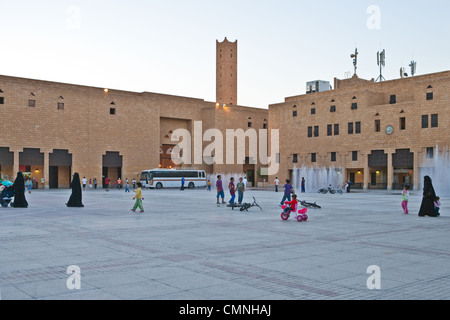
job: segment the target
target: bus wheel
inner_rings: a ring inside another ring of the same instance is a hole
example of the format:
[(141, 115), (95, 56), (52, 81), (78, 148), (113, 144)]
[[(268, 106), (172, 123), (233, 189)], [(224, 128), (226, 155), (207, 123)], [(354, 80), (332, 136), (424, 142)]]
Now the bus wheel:
[(194, 187), (194, 183), (192, 182), (191, 181), (188, 185), (189, 189), (193, 189)]
[(162, 187), (162, 183), (158, 182), (156, 185), (156, 189), (161, 189)]

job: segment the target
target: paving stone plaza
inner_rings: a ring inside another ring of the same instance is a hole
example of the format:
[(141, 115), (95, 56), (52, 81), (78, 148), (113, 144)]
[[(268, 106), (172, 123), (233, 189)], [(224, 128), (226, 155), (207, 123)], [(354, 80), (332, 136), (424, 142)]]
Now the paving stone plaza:
[[(243, 201), (250, 202), (253, 195), (264, 210), (253, 207), (247, 213), (215, 204), (215, 190), (163, 190), (144, 190), (144, 214), (131, 214), (133, 192), (88, 190), (83, 193), (84, 208), (67, 208), (65, 204), (70, 196), (70, 190), (36, 191), (26, 195), (29, 205), (28, 209), (0, 208), (0, 296), (2, 300), (138, 300), (300, 300), (413, 300), (432, 299), (441, 300), (450, 298), (450, 240), (447, 233), (450, 228), (450, 197), (442, 197), (441, 218), (421, 218), (417, 215), (421, 201), (421, 191), (413, 191), (410, 198), (410, 215), (403, 215), (400, 192), (376, 191), (334, 195), (308, 193), (298, 198), (320, 204), (322, 209), (309, 209), (309, 221), (300, 223), (294, 220), (281, 221), (279, 203), (283, 194), (268, 190), (248, 190)], [(369, 288), (368, 283), (379, 283), (379, 288)], [(379, 268), (377, 272), (371, 272), (371, 265)]]

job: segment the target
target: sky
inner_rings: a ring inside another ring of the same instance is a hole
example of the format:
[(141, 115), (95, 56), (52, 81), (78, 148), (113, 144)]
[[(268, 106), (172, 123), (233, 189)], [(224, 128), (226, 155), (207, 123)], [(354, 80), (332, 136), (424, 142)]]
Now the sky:
[(450, 70), (450, 0), (417, 1), (337, 0), (308, 1), (298, 0), (230, 0), (226, 1), (206, 0), (124, 1), (104, 0), (12, 1), (0, 0), (0, 74), (5, 75), (137, 92), (152, 92), (204, 99), (215, 102), (216, 40), (238, 40), (238, 105), (266, 108), (271, 104), (283, 102), (285, 97), (305, 94), (306, 82), (316, 80), (330, 81), (332, 86), (335, 77), (341, 79), (353, 74), (353, 59), (349, 56), (358, 48), (358, 76), (368, 80), (378, 77), (377, 52), (386, 49), (386, 65), (382, 73), (386, 80), (399, 79), (401, 66), (409, 73), (409, 65), (412, 60), (417, 62), (417, 75)]

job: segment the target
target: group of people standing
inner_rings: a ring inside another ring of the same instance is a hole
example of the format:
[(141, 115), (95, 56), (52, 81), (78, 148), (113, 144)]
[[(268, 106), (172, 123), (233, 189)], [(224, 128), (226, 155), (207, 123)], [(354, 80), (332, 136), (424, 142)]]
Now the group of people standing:
[[(123, 184), (125, 184), (125, 192), (130, 192), (130, 185), (127, 177), (124, 183), (120, 177), (118, 179), (113, 181), (114, 190), (115, 189), (121, 190), (123, 188)], [(83, 177), (82, 182), (82, 187), (84, 192), (89, 184), (89, 188), (92, 188), (97, 189), (97, 178), (91, 179), (88, 181), (86, 177)], [(111, 182), (110, 178), (105, 176), (104, 181), (104, 187), (108, 192), (109, 190), (109, 186)], [(134, 178), (132, 181), (132, 185), (133, 189), (136, 189), (136, 181)]]
[[(228, 189), (230, 193), (230, 197), (231, 197), (229, 202), (231, 205), (235, 205), (236, 190), (238, 194), (238, 204), (242, 204), (243, 199), (245, 190), (246, 190), (247, 180), (246, 178), (240, 177), (238, 182), (237, 182), (235, 186), (234, 180), (235, 182), (234, 177), (231, 177), (228, 185)], [(219, 201), (221, 197), (222, 204), (225, 204), (225, 199), (224, 201), (225, 195), (223, 185), (222, 176), (218, 174), (216, 183), (217, 195), (217, 205), (221, 205)]]

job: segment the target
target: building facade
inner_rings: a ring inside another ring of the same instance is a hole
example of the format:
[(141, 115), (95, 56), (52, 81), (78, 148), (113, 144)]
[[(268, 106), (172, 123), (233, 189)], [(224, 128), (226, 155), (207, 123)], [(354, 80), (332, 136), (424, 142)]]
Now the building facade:
[[(227, 105), (200, 99), (147, 92), (140, 93), (6, 76), (0, 76), (0, 109), (2, 128), (0, 139), (0, 172), (3, 177), (13, 178), (18, 171), (25, 172), (36, 180), (39, 188), (68, 188), (73, 172), (78, 172), (82, 178), (95, 179), (101, 187), (106, 176), (113, 181), (119, 178), (131, 180), (138, 177), (143, 169), (189, 167), (205, 170), (209, 173), (225, 173), (248, 174), (251, 182), (257, 183), (259, 164), (246, 150), (239, 160), (236, 152), (232, 161), (226, 161), (226, 130), (246, 130), (253, 128), (259, 137), (259, 130), (268, 127), (268, 110), (237, 105), (237, 89), (227, 90)], [(190, 153), (190, 161), (178, 165), (174, 163), (172, 155), (175, 146), (184, 140), (173, 134), (184, 129), (189, 135), (191, 150), (182, 150)], [(230, 67), (230, 59), (218, 58), (218, 70)], [(236, 73), (237, 41), (231, 45), (234, 56), (232, 64)], [(203, 155), (203, 151), (212, 149), (211, 156)], [(222, 84), (229, 84), (228, 80), (217, 80)], [(223, 154), (222, 159), (214, 158), (219, 153)], [(218, 52), (226, 49), (218, 44)], [(200, 162), (196, 155), (200, 148)], [(225, 46), (231, 44), (225, 39)], [(233, 79), (232, 84), (236, 86), (237, 82)]]
[[(319, 184), (331, 183), (342, 186), (349, 179), (355, 188), (370, 189), (399, 189), (405, 184), (418, 188), (421, 182), (420, 170), (430, 165), (437, 152), (447, 152), (450, 145), (449, 125), (450, 117), (450, 71), (432, 74), (376, 83), (372, 80), (368, 81), (355, 76), (345, 80), (335, 79), (333, 90), (285, 98), (285, 102), (269, 105), (269, 129), (280, 129), (279, 163), (280, 169), (277, 176), (283, 180), (289, 178), (299, 181), (301, 175), (313, 172), (308, 179), (317, 179), (320, 174), (329, 178), (320, 180)], [(316, 183), (315, 188), (323, 186)]]
[[(450, 71), (380, 82), (368, 81), (355, 76), (344, 80), (334, 79), (334, 89), (285, 98), (285, 102), (269, 105), (268, 109), (239, 106), (237, 99), (237, 41), (231, 42), (226, 39), (222, 42), (216, 41), (216, 101), (210, 102), (201, 99), (146, 92), (132, 92), (6, 76), (0, 76), (0, 112), (2, 125), (0, 139), (0, 174), (9, 178), (21, 170), (36, 179), (39, 188), (68, 188), (73, 172), (89, 179), (96, 179), (101, 187), (106, 176), (112, 180), (137, 178), (142, 170), (158, 168), (195, 168), (204, 170), (210, 174), (228, 174), (247, 175), (249, 182), (253, 184), (264, 181), (271, 183), (277, 176), (281, 182), (289, 178), (298, 184), (300, 177), (305, 175), (311, 188), (321, 187), (325, 184), (344, 185), (347, 180), (352, 181), (354, 188), (369, 189), (397, 189), (407, 183), (414, 188), (419, 188), (422, 169), (432, 166), (435, 159), (449, 150), (450, 92)], [(263, 175), (268, 162), (260, 147), (268, 148), (266, 156), (276, 160), (277, 172), (268, 176)], [(184, 147), (179, 156), (186, 160), (181, 164), (174, 162), (173, 152), (181, 142)], [(279, 134), (279, 142), (270, 137), (276, 130)]]

